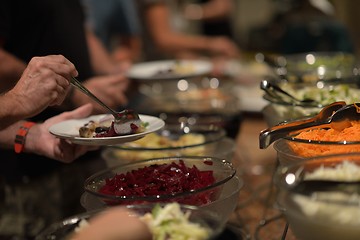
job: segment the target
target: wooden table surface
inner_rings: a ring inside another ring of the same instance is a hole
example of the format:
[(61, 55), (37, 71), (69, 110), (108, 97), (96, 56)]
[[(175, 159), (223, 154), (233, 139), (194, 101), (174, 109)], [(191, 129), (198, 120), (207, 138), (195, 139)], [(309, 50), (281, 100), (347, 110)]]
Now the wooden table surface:
[[(279, 240), (284, 239), (290, 240), (295, 239), (292, 234), (291, 230), (285, 231), (286, 222), (281, 214), (275, 207), (275, 201), (276, 195), (272, 183), (272, 175), (276, 166), (276, 152), (271, 145), (266, 149), (260, 149), (258, 139), (260, 131), (268, 127), (262, 115), (246, 115), (245, 113), (236, 141), (237, 146), (233, 162), (238, 171), (238, 175), (244, 180), (244, 186), (240, 192), (238, 207), (229, 221), (230, 228), (240, 233), (240, 239), (269, 240), (275, 239)], [(269, 220), (264, 222), (264, 219)]]

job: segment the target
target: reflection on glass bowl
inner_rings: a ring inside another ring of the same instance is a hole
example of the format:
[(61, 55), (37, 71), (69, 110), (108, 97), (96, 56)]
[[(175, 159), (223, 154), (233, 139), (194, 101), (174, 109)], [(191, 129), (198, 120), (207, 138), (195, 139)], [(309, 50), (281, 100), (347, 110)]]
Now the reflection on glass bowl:
[(343, 176), (349, 177), (356, 176), (353, 180), (357, 182), (360, 172), (360, 157), (359, 153), (353, 153), (351, 154), (342, 154), (330, 156), (324, 156), (313, 158), (295, 163), (286, 167), (280, 168), (276, 173), (274, 179), (279, 190), (277, 198), (278, 207), (282, 210), (288, 221), (290, 227), (297, 238), (311, 240), (320, 239), (335, 240), (339, 239), (350, 240), (358, 239), (360, 235), (360, 196), (358, 190), (348, 191), (348, 187), (334, 183), (332, 188), (331, 181), (326, 189), (322, 188), (321, 185), (306, 183), (306, 179), (310, 177), (320, 180), (341, 181)]

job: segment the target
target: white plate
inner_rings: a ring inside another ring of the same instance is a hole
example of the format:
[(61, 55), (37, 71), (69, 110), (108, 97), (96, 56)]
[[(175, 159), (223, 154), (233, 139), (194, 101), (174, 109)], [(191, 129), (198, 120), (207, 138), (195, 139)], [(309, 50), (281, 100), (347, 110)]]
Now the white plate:
[[(198, 76), (207, 74), (212, 71), (212, 66), (211, 62), (203, 60), (163, 60), (161, 61), (156, 61), (134, 64), (127, 73), (127, 77), (131, 79), (142, 80), (156, 80), (175, 79)], [(157, 72), (171, 68), (175, 63), (181, 64), (179, 66), (189, 67), (189, 71), (184, 71), (183, 73), (179, 72), (175, 72), (172, 74), (161, 76), (154, 76)]]
[(91, 120), (96, 121), (110, 116), (106, 114), (101, 115), (94, 115), (87, 118), (81, 119), (76, 119), (68, 120), (58, 123), (54, 125), (49, 128), (49, 132), (54, 135), (60, 138), (66, 139), (74, 143), (82, 145), (95, 145), (100, 146), (107, 145), (111, 145), (134, 141), (143, 137), (147, 134), (154, 132), (160, 129), (165, 125), (164, 121), (159, 118), (151, 116), (145, 115), (139, 115), (141, 121), (149, 123), (145, 131), (140, 133), (133, 134), (113, 137), (89, 138), (79, 137), (79, 128)]

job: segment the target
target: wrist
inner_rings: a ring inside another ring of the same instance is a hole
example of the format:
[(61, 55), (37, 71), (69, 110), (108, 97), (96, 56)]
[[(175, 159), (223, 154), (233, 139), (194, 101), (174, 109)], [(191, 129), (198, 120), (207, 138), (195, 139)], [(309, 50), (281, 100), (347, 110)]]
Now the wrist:
[[(33, 141), (28, 141), (29, 139), (28, 134), (30, 130), (35, 124), (36, 123), (32, 122), (26, 121), (27, 122), (23, 122), (17, 131), (14, 143), (14, 149), (16, 153), (21, 153), (25, 151), (26, 150), (31, 149), (31, 144), (33, 144)], [(27, 142), (30, 142), (28, 145)]]

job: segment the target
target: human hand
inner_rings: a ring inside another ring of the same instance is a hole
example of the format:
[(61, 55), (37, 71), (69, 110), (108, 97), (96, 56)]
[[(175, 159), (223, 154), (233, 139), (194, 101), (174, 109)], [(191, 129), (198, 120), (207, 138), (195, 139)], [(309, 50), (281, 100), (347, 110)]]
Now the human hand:
[(148, 228), (145, 223), (140, 220), (132, 211), (123, 207), (113, 207), (96, 216), (89, 221), (89, 226), (87, 226), (82, 229), (71, 238), (71, 240), (85, 240), (89, 239), (96, 240), (151, 240), (152, 238), (151, 234)]
[(43, 123), (34, 125), (28, 132), (25, 144), (25, 150), (36, 154), (45, 156), (65, 163), (69, 163), (76, 159), (88, 151), (97, 149), (99, 147), (88, 146), (84, 146), (73, 144), (63, 139), (57, 138), (49, 132), (49, 127), (59, 122), (70, 119), (84, 118), (90, 115), (92, 111), (92, 104), (87, 104), (69, 112), (65, 112), (54, 117), (48, 119)]
[[(108, 106), (115, 109), (122, 105), (126, 105), (128, 101), (125, 93), (128, 87), (129, 81), (121, 74), (117, 74), (115, 75), (111, 75), (94, 77), (82, 83), (94, 94), (94, 95), (102, 101)], [(94, 113), (104, 113), (106, 110), (101, 106), (83, 93), (79, 91), (75, 91), (72, 97), (72, 101), (76, 106), (80, 106), (87, 103), (92, 103), (94, 108)]]
[(62, 55), (51, 55), (43, 57), (36, 57), (32, 58), (15, 87), (9, 91), (6, 95), (18, 103), (16, 110), (18, 115), (24, 118), (33, 116), (39, 113), (49, 106), (54, 105), (58, 105), (62, 103), (66, 95), (70, 85), (69, 80), (72, 76), (77, 76), (78, 73), (74, 65)]
[(230, 38), (219, 36), (221, 37), (213, 37), (209, 38), (208, 44), (209, 50), (212, 53), (216, 55), (222, 55), (226, 57), (232, 58), (236, 58), (240, 56), (240, 51), (239, 49), (234, 42), (229, 39)]

